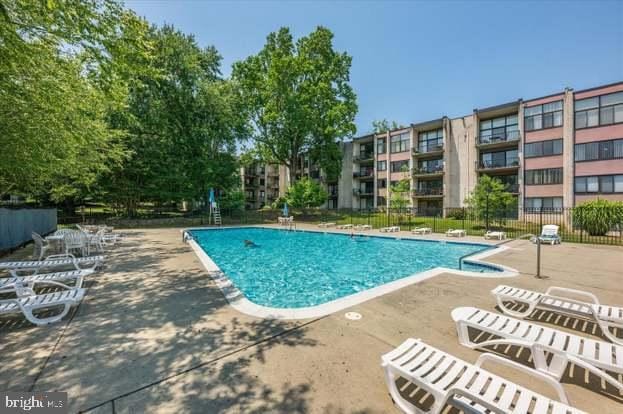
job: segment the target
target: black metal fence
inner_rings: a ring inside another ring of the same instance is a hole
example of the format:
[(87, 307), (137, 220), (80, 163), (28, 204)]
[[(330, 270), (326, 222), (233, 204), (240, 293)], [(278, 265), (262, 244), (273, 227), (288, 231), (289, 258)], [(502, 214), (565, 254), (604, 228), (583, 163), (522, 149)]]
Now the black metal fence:
[[(493, 211), (478, 211), (467, 208), (405, 208), (403, 209), (290, 209), (289, 214), (295, 217), (295, 221), (308, 223), (333, 222), (337, 224), (365, 224), (377, 228), (393, 226), (400, 226), (402, 231), (409, 231), (419, 227), (428, 227), (435, 233), (444, 233), (451, 229), (463, 229), (470, 236), (482, 236), (489, 230), (505, 231), (507, 238), (517, 238), (530, 234), (539, 235), (543, 225), (552, 224), (559, 226), (561, 239), (566, 242), (623, 245), (623, 222), (610, 223), (610, 230), (601, 234), (591, 234), (573, 223), (573, 208), (536, 209)], [(182, 211), (175, 207), (163, 208), (142, 208), (136, 216), (128, 217), (97, 207), (90, 208), (86, 207), (77, 209), (78, 214), (69, 216), (59, 213), (59, 224), (86, 223), (105, 223), (121, 227), (164, 226), (197, 226), (210, 225), (209, 216), (205, 211)], [(277, 222), (277, 218), (283, 214), (282, 210), (268, 209), (260, 210), (221, 210), (222, 225), (266, 224)]]

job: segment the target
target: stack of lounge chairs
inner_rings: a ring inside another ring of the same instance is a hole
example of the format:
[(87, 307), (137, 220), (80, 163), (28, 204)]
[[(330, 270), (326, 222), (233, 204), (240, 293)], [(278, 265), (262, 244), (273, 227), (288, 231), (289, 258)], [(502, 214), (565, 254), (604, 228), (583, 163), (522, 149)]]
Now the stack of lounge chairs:
[[(396, 406), (406, 413), (442, 413), (449, 405), (467, 413), (583, 413), (571, 406), (560, 380), (569, 365), (573, 365), (623, 393), (623, 341), (611, 330), (623, 330), (623, 307), (601, 305), (595, 296), (588, 292), (556, 287), (551, 287), (543, 293), (501, 285), (492, 290), (502, 314), (472, 307), (460, 307), (453, 310), (451, 316), (456, 325), (459, 343), (469, 348), (489, 351), (491, 347), (517, 347), (528, 351), (533, 368), (505, 358), (500, 354), (482, 353), (476, 363), (471, 364), (427, 344), (419, 339), (409, 339), (392, 351), (382, 356), (381, 361), (390, 394)], [(609, 342), (585, 337), (523, 320), (537, 309), (543, 309), (561, 315), (567, 315), (593, 322), (598, 325)], [(553, 389), (559, 401), (546, 397), (535, 391), (540, 388), (528, 389), (482, 368), (484, 362), (495, 363), (524, 373)], [(432, 405), (425, 411), (400, 393), (406, 386), (397, 384), (400, 377), (404, 383), (410, 383), (432, 396)]]
[[(41, 250), (38, 244), (42, 243), (41, 238), (33, 238), (36, 244), (35, 253), (35, 260), (17, 261), (0, 261), (0, 314), (22, 313), (27, 320), (36, 325), (45, 325), (59, 321), (67, 315), (70, 309), (82, 300), (86, 291), (82, 286), (85, 278), (95, 274), (102, 266), (105, 260), (102, 255), (78, 257), (68, 253), (53, 255), (41, 258)], [(106, 229), (100, 229), (91, 236), (92, 243), (97, 245), (97, 250), (103, 250), (103, 246), (113, 244), (117, 241), (119, 236), (113, 233), (108, 233), (105, 237)], [(61, 311), (47, 317), (48, 312), (40, 313), (40, 311), (58, 309)], [(38, 289), (42, 287), (53, 288), (44, 290)], [(82, 229), (76, 233), (84, 233)]]

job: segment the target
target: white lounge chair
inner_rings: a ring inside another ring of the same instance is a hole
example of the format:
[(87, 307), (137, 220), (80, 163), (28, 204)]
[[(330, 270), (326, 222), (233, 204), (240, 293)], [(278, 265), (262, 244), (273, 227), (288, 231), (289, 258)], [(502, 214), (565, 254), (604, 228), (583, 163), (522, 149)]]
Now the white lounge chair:
[(459, 229), (448, 229), (446, 233), (446, 236), (451, 237), (465, 237), (466, 235), (466, 234), (465, 230)]
[[(623, 307), (610, 306), (601, 304), (595, 295), (589, 292), (553, 286), (548, 288), (545, 293), (538, 292), (502, 285), (500, 285), (490, 292), (496, 297), (498, 305), (503, 312), (514, 317), (524, 318), (532, 314), (535, 309), (543, 309), (558, 313), (593, 321), (599, 326), (605, 336), (614, 343), (623, 345), (623, 339), (618, 337), (611, 332), (609, 328), (617, 328), (623, 331)], [(509, 301), (526, 305), (526, 309), (522, 311), (511, 309), (505, 302)], [(585, 300), (579, 300), (569, 296), (571, 295)]]
[[(473, 349), (497, 345), (516, 346), (528, 349), (534, 362), (535, 369), (551, 376), (559, 381), (570, 363), (586, 370), (623, 392), (623, 383), (619, 382), (611, 373), (618, 375), (623, 374), (623, 346), (582, 337), (522, 320), (472, 307), (461, 307), (453, 310), (451, 314), (456, 325), (460, 344)], [(485, 337), (480, 343), (470, 339), (469, 332), (470, 328), (478, 332), (478, 338)], [(488, 339), (492, 334), (495, 339)], [(481, 335), (483, 332), (490, 335)], [(551, 353), (551, 359), (547, 356)]]
[[(486, 412), (536, 414), (546, 413), (575, 414), (583, 412), (568, 405), (568, 399), (564, 390), (560, 384), (547, 375), (525, 366), (489, 353), (482, 354), (474, 365), (431, 346), (418, 339), (410, 338), (394, 350), (382, 356), (382, 366), (385, 372), (385, 379), (392, 398), (397, 406), (405, 413), (440, 413), (448, 404), (460, 409), (466, 413), (482, 413)], [(556, 392), (561, 402), (553, 400), (490, 372), (481, 366), (486, 362), (497, 363), (529, 375), (551, 386)], [(401, 395), (395, 380), (401, 377), (434, 396), (434, 400), (430, 409), (426, 411), (415, 406)]]
[[(48, 273), (25, 276), (16, 276), (5, 278), (0, 278), (0, 293), (14, 291), (21, 288), (33, 289), (35, 284), (51, 284), (60, 286), (68, 289), (81, 287), (85, 276), (86, 277), (94, 273), (95, 271), (91, 269), (87, 269), (83, 270), (76, 270), (60, 272)], [(72, 287), (59, 282), (74, 280)]]
[(384, 227), (380, 229), (380, 232), (398, 232), (400, 231), (400, 227), (398, 226), (392, 226), (388, 227)]
[[(538, 238), (541, 243), (548, 243), (552, 245), (562, 243), (559, 234), (559, 226), (555, 225), (543, 225), (541, 234)], [(533, 238), (531, 241), (536, 242), (536, 238)]]
[(427, 234), (432, 234), (432, 229), (428, 227), (419, 227), (411, 230), (411, 233), (414, 234), (418, 235)]
[(353, 225), (351, 224), (344, 224), (336, 226), (337, 229), (352, 229), (353, 227)]
[(325, 228), (332, 227), (336, 225), (336, 223), (334, 222), (322, 222), (318, 224), (318, 227)]
[[(56, 292), (37, 295), (29, 295), (12, 299), (0, 300), (0, 314), (21, 313), (25, 316), (27, 320), (36, 325), (44, 325), (56, 322), (62, 319), (69, 311), (71, 307), (81, 301), (85, 293), (85, 289), (81, 288), (74, 288)], [(56, 315), (45, 318), (41, 318), (34, 315), (33, 312), (40, 309), (57, 307), (62, 306), (62, 311)]]
[[(94, 270), (104, 262), (104, 256), (90, 256), (77, 258), (72, 255), (62, 254), (49, 256), (43, 260), (37, 261), (20, 261), (0, 262), (0, 270), (4, 270), (8, 271), (14, 276), (19, 276), (18, 272), (24, 271), (33, 274), (37, 274), (44, 269), (50, 269), (73, 266), (77, 270), (89, 269)], [(85, 266), (90, 264), (92, 266)]]
[(484, 236), (485, 239), (495, 239), (502, 240), (506, 238), (506, 233), (502, 231), (487, 231)]
[(358, 230), (372, 230), (372, 226), (370, 225), (359, 224), (354, 227), (354, 228)]

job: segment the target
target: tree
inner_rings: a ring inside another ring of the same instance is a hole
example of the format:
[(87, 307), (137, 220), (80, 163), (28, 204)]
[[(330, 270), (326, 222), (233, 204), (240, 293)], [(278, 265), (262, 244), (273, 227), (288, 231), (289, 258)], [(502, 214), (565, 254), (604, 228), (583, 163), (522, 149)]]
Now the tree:
[[(138, 45), (129, 34), (139, 35), (145, 23), (131, 13), (123, 11), (116, 1), (91, 1), (37, 2), (17, 0), (0, 2), (0, 98), (2, 105), (0, 112), (0, 145), (4, 151), (0, 161), (0, 196), (10, 192), (58, 201), (75, 198), (90, 190), (99, 175), (123, 157), (123, 149), (119, 144), (120, 132), (110, 128), (106, 121), (109, 108), (120, 105), (123, 100), (121, 82), (111, 63), (118, 51), (142, 50), (145, 45)], [(116, 40), (121, 37), (125, 37), (123, 49)], [(105, 68), (110, 69), (107, 76), (103, 76)]]
[(372, 122), (373, 132), (377, 134), (386, 132), (392, 130), (403, 128), (403, 126), (398, 124), (396, 121), (392, 121), (391, 124), (385, 119), (381, 119), (383, 120), (376, 120)]
[(152, 29), (149, 37), (155, 48), (152, 64), (155, 70), (140, 75), (130, 90), (128, 109), (117, 112), (113, 118), (116, 127), (129, 131), (125, 144), (131, 156), (103, 180), (101, 185), (107, 188), (108, 199), (133, 214), (139, 203), (147, 201), (159, 204), (190, 200), (207, 199), (210, 188), (235, 189), (239, 185), (238, 160), (235, 156), (236, 143), (247, 135), (246, 123), (235, 86), (220, 77), (221, 57), (213, 46), (203, 49), (198, 46), (193, 36), (186, 35), (169, 26)]
[(318, 27), (315, 31), (295, 42), (288, 28), (283, 28), (269, 35), (263, 49), (257, 54), (233, 65), (232, 79), (236, 82), (247, 114), (252, 123), (254, 139), (265, 161), (288, 166), (290, 173), (290, 184), (296, 182), (296, 168), (299, 157), (306, 153), (332, 178), (340, 171), (341, 156), (339, 143), (342, 139), (355, 133), (354, 117), (357, 111), (356, 97), (349, 83), (349, 74), (352, 58), (346, 54), (335, 51), (332, 44), (333, 34), (326, 28)]
[(326, 190), (318, 183), (306, 177), (304, 177), (289, 187), (286, 193), (285, 198), (286, 202), (292, 207), (297, 208), (307, 208), (318, 207), (325, 203), (328, 197)]
[(507, 191), (506, 185), (496, 178), (484, 175), (479, 178), (479, 180), (477, 184), (466, 200), (468, 207), (476, 212), (479, 218), (484, 219), (488, 231), (491, 219), (497, 216), (502, 220), (505, 216), (508, 209), (515, 200), (512, 194)]
[(403, 166), (401, 170), (404, 176), (400, 181), (394, 185), (390, 187), (391, 192), (390, 199), (390, 208), (397, 209), (401, 210), (405, 208), (409, 205), (410, 197), (410, 181), (408, 177), (408, 167)]

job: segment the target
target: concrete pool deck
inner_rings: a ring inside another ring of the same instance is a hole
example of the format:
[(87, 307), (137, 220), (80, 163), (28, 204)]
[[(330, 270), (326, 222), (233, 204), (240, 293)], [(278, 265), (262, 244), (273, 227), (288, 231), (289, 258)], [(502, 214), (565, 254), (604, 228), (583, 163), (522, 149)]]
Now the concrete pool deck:
[[(507, 250), (485, 260), (516, 268), (521, 275), (511, 279), (471, 278), (443, 274), (324, 317), (298, 321), (283, 321), (254, 318), (237, 312), (227, 302), (188, 245), (183, 243), (179, 229), (127, 230), (128, 238), (107, 255), (107, 269), (88, 281), (88, 294), (75, 313), (58, 324), (37, 328), (18, 318), (0, 318), (0, 390), (56, 390), (69, 392), (70, 412), (115, 413), (160, 413), (183, 412), (210, 413), (397, 413), (387, 393), (379, 357), (412, 336), (473, 363), (481, 353), (459, 345), (450, 312), (456, 306), (474, 306), (493, 311), (496, 305), (489, 291), (501, 282), (539, 291), (553, 285), (589, 290), (607, 304), (623, 304), (623, 247), (568, 244), (543, 247), (543, 280), (535, 278), (535, 246), (526, 241), (509, 241)], [(600, 387), (594, 380), (584, 385), (578, 372), (568, 373), (562, 383), (573, 406), (589, 412), (615, 413), (623, 411), (623, 397), (594, 391)], [(518, 382), (527, 382), (525, 377), (503, 369), (492, 369)], [(346, 320), (344, 312), (357, 311), (364, 317), (357, 321)], [(565, 329), (566, 317), (542, 324)], [(483, 241), (469, 236), (460, 241)], [(436, 235), (421, 238), (446, 238)]]

